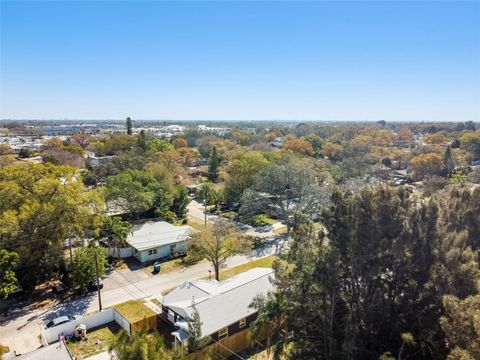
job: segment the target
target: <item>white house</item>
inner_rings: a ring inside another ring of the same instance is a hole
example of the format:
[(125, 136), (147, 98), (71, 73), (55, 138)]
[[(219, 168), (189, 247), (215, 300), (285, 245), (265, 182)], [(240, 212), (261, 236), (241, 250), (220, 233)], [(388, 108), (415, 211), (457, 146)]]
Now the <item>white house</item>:
[(186, 253), (187, 242), (192, 231), (191, 226), (175, 226), (169, 223), (162, 221), (151, 221), (139, 225), (135, 225), (132, 232), (127, 238), (127, 242), (132, 249), (132, 255), (141, 262), (147, 262), (176, 255)]

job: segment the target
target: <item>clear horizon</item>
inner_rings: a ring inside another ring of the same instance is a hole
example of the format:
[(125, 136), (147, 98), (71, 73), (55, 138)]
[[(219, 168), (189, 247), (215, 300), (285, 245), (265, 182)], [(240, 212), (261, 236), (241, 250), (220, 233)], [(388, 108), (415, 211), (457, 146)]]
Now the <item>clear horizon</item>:
[(136, 120), (177, 121), (407, 121), (480, 121), (480, 2), (180, 2), (17, 2), (1, 1), (0, 119), (27, 120), (121, 120), (128, 116)]

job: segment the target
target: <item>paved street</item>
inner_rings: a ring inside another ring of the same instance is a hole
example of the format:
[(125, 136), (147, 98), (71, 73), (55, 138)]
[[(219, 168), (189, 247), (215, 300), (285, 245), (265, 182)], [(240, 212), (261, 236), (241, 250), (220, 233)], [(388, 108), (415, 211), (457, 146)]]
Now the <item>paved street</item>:
[[(46, 320), (60, 316), (76, 314), (85, 315), (99, 310), (98, 297), (96, 291), (84, 296), (70, 301), (59, 303), (48, 309), (44, 310), (33, 309), (31, 305), (21, 306), (10, 310), (7, 316), (0, 321), (0, 344), (8, 346), (19, 354), (34, 350), (41, 345), (38, 337)], [(103, 309), (128, 300), (141, 299), (148, 297), (159, 297), (162, 293), (190, 280), (209, 276), (209, 270), (214, 270), (208, 261), (203, 261), (190, 267), (164, 274), (149, 276), (142, 270), (131, 271), (127, 274), (123, 271), (113, 271), (104, 281), (105, 285), (101, 295)], [(260, 236), (271, 240), (264, 247), (254, 250), (250, 255), (240, 255), (229, 258), (225, 268), (233, 267), (263, 257), (274, 254), (278, 249), (277, 241), (278, 237), (272, 231), (282, 225), (275, 225), (261, 229), (246, 227), (244, 231), (249, 235)], [(189, 217), (193, 220), (204, 220), (203, 209), (202, 205), (193, 200), (189, 205)], [(212, 221), (216, 216), (209, 215), (207, 221)]]
[[(8, 346), (20, 353), (31, 351), (40, 346), (38, 338), (46, 318), (52, 318), (68, 314), (87, 314), (99, 310), (98, 298), (96, 293), (90, 293), (89, 295), (56, 305), (46, 311), (33, 310), (29, 307), (12, 309), (7, 317), (0, 322), (0, 335), (1, 343)], [(129, 300), (140, 299), (147, 297), (157, 297), (165, 291), (177, 286), (186, 281), (209, 276), (208, 270), (214, 270), (209, 263), (205, 261), (187, 268), (165, 274), (159, 274), (137, 282), (132, 282), (115, 270), (109, 277), (116, 280), (118, 287), (110, 290), (103, 290), (101, 294), (102, 304), (104, 308)], [(228, 260), (226, 268), (233, 267), (255, 259), (274, 254), (277, 248), (274, 241), (264, 247), (256, 250), (250, 256), (242, 255), (234, 256)]]
[[(188, 217), (192, 220), (196, 222), (199, 222), (204, 223), (204, 205), (195, 200), (193, 200), (187, 205), (188, 213)], [(213, 220), (218, 218), (218, 216), (214, 215), (207, 214), (207, 222), (211, 222)]]

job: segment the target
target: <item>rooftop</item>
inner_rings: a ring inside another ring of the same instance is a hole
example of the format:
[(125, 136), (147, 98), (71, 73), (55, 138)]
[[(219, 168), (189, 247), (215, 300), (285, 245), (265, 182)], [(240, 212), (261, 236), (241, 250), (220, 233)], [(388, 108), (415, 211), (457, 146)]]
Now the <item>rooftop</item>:
[(72, 360), (72, 358), (64, 343), (61, 341), (57, 342), (57, 343), (47, 346), (39, 348), (31, 352), (23, 354), (19, 356), (13, 358), (13, 359), (26, 360)]
[[(202, 324), (202, 334), (207, 335), (211, 334), (227, 326), (256, 312), (256, 310), (248, 307), (255, 296), (259, 294), (264, 295), (273, 288), (270, 279), (273, 275), (273, 270), (270, 268), (262, 268), (258, 267), (245, 272), (224, 281), (219, 282), (214, 280), (196, 280), (187, 282), (178, 287), (168, 294), (164, 296), (163, 305), (171, 309), (186, 319), (190, 317), (193, 311), (192, 304), (193, 302), (199, 314)], [(181, 328), (187, 325), (180, 323), (176, 324)]]
[(177, 243), (186, 240), (186, 239), (191, 231), (191, 226), (175, 226), (169, 223), (162, 221), (151, 221), (139, 225), (135, 225), (131, 234), (128, 236), (127, 241), (129, 245), (140, 251), (154, 248), (165, 245)]

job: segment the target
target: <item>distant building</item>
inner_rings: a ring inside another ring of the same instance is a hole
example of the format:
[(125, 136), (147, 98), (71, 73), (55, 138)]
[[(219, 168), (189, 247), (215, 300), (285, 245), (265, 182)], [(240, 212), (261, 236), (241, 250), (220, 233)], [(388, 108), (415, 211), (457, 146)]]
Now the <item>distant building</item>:
[(134, 226), (133, 232), (128, 236), (127, 241), (128, 245), (132, 248), (132, 255), (142, 263), (186, 253), (187, 242), (189, 239), (192, 229), (190, 226), (175, 226), (169, 223), (162, 221), (151, 221), (146, 223)]
[[(270, 268), (262, 268), (258, 267), (240, 274), (234, 277), (220, 282), (213, 280), (196, 280), (187, 282), (176, 288), (162, 298), (162, 318), (176, 329), (172, 334), (177, 345), (187, 345), (188, 333), (188, 326), (187, 319), (191, 318), (194, 305), (200, 316), (202, 336), (206, 336), (213, 342), (218, 342), (248, 330), (250, 325), (257, 318), (257, 311), (249, 306), (256, 295), (265, 295), (274, 288), (270, 280), (274, 271)], [(235, 351), (242, 351), (238, 347)]]
[(276, 148), (282, 148), (284, 144), (284, 139), (281, 137), (276, 137), (273, 141), (269, 143), (270, 145)]
[(198, 131), (202, 132), (203, 133), (212, 133), (222, 136), (226, 135), (230, 130), (229, 128), (223, 127), (211, 127), (204, 125), (198, 125), (197, 127)]
[(394, 186), (404, 185), (410, 182), (411, 180), (409, 174), (408, 169), (402, 169), (400, 170), (395, 170), (394, 173), (394, 177), (392, 183)]
[(399, 148), (410, 148), (412, 144), (412, 142), (407, 140), (401, 140), (394, 142), (393, 146)]
[(89, 165), (93, 167), (98, 166), (107, 161), (113, 158), (113, 156), (100, 156), (102, 157), (95, 156), (94, 152), (87, 150), (86, 152), (85, 150), (84, 157), (86, 161), (87, 161)]
[(77, 124), (75, 125), (64, 125), (44, 126), (37, 128), (45, 134), (50, 136), (63, 135), (69, 135), (81, 132), (88, 133), (94, 133), (97, 129), (97, 124)]

